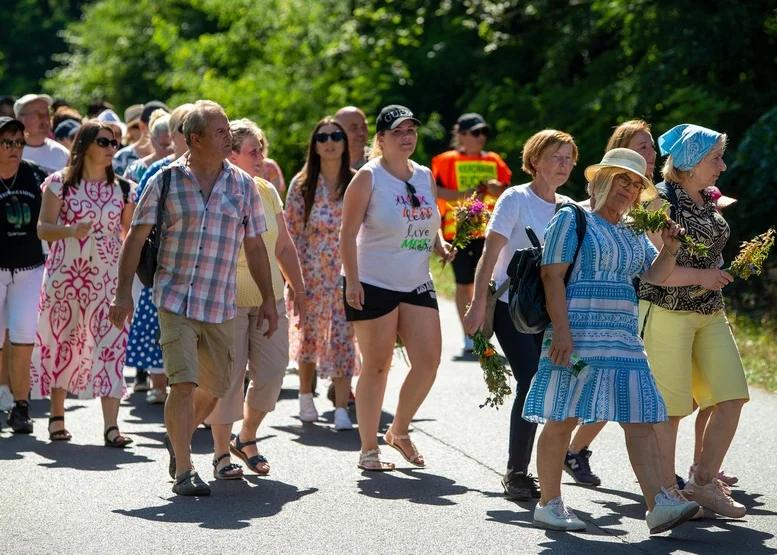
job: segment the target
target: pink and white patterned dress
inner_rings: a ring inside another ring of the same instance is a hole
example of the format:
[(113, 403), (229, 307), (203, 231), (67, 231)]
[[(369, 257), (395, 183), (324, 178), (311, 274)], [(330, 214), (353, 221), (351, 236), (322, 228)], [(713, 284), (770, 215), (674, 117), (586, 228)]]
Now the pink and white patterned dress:
[[(39, 305), (39, 321), (31, 368), (32, 399), (39, 399), (49, 396), (52, 388), (62, 388), (81, 398), (110, 397), (121, 398), (126, 390), (123, 371), (128, 332), (128, 325), (119, 330), (108, 321), (108, 311), (118, 283), (118, 261), (122, 245), (121, 214), (125, 204), (121, 188), (118, 183), (80, 181), (80, 185), (69, 188), (63, 201), (63, 172), (56, 172), (47, 179), (42, 188), (48, 187), (62, 202), (57, 225), (74, 225), (80, 222), (92, 222), (92, 229), (85, 239), (67, 238), (53, 242), (46, 264)], [(136, 200), (134, 189), (127, 200), (134, 204)]]

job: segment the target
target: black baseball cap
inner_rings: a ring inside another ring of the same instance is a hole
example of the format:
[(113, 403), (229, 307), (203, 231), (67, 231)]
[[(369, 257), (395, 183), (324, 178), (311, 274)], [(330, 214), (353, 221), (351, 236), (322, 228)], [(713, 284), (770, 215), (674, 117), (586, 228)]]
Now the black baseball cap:
[(7, 126), (12, 125), (16, 127), (21, 131), (24, 132), (25, 127), (22, 122), (16, 119), (6, 116), (2, 116), (4, 117), (0, 117), (0, 132), (4, 131)]
[(383, 108), (378, 115), (376, 122), (376, 132), (384, 131), (394, 129), (403, 122), (409, 120), (420, 126), (421, 122), (413, 114), (408, 108), (400, 105), (390, 105)]
[(150, 120), (151, 114), (158, 109), (162, 109), (169, 113), (170, 111), (167, 105), (160, 101), (156, 100), (153, 100), (144, 104), (140, 119), (143, 123), (148, 124)]
[(489, 126), (481, 115), (476, 113), (467, 113), (460, 116), (457, 121), (459, 131), (470, 131), (485, 128), (489, 128)]

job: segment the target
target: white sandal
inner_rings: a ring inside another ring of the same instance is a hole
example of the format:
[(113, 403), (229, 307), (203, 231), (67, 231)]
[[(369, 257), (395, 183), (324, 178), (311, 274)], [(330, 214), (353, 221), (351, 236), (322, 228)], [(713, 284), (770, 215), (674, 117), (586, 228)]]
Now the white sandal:
[[(383, 438), (386, 444), (397, 450), (407, 462), (417, 467), (422, 468), (426, 467), (425, 462), (421, 463), (417, 462), (422, 456), (418, 451), (415, 445), (411, 440), (410, 444), (413, 451), (412, 457), (408, 457), (401, 447), (394, 443), (397, 439), (402, 440), (410, 440), (409, 435), (404, 435), (396, 434), (388, 430)], [(394, 441), (388, 440), (389, 433), (390, 433)]]
[[(363, 470), (368, 471), (383, 472), (394, 471), (394, 464), (380, 459), (380, 449), (376, 448), (368, 451), (365, 453), (360, 453), (359, 458), (359, 462), (357, 463), (357, 467)], [(365, 463), (376, 463), (380, 466), (378, 468), (365, 466)]]

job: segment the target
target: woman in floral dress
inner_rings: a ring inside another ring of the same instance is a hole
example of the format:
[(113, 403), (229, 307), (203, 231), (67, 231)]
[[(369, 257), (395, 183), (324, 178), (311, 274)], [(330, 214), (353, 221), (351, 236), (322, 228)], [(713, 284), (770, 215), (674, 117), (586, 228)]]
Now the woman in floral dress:
[(305, 167), (291, 182), (285, 208), (289, 231), (298, 252), (306, 286), (308, 311), (301, 329), (290, 325), (290, 360), (299, 360), (300, 392), (300, 420), (310, 422), (318, 420), (318, 413), (313, 400), (312, 384), (316, 369), (320, 377), (333, 379), (335, 385), (335, 428), (339, 430), (352, 429), (352, 424), (347, 412), (351, 379), (360, 363), (354, 339), (353, 325), (346, 321), (344, 308), (340, 298), (341, 280), (340, 276), (339, 235), (342, 218), (343, 195), (352, 177), (346, 132), (334, 118), (325, 118), (316, 125), (310, 139)]
[(82, 399), (100, 397), (103, 409), (105, 446), (124, 447), (131, 443), (131, 439), (120, 434), (117, 423), (120, 400), (125, 392), (123, 370), (128, 330), (113, 328), (107, 317), (118, 279), (118, 261), (123, 238), (128, 230), (136, 201), (135, 192), (115, 178), (111, 163), (118, 146), (112, 130), (105, 124), (91, 120), (84, 124), (76, 135), (68, 167), (51, 175), (43, 185), (44, 191), (38, 230), (39, 237), (51, 244), (40, 299), (38, 329), (31, 367), (32, 399), (51, 397), (49, 431), (51, 440), (70, 440), (71, 436), (64, 425), (64, 403), (68, 391)]

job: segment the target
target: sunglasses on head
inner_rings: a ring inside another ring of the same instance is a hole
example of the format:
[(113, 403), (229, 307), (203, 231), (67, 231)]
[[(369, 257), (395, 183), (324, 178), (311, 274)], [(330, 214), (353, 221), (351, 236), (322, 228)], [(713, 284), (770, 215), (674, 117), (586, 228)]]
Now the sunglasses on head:
[(466, 131), (462, 131), (462, 134), (469, 134), (476, 138), (481, 136), (482, 135), (487, 137), (489, 134), (489, 132), (487, 128), (480, 128), (482, 129), (478, 129)]
[(22, 149), (27, 143), (22, 139), (15, 140), (3, 139), (0, 143), (7, 151), (13, 148)]
[(342, 131), (336, 131), (329, 134), (321, 132), (315, 134), (314, 138), (317, 142), (322, 144), (327, 142), (331, 138), (335, 142), (339, 142), (344, 139), (345, 135)]
[(94, 141), (100, 148), (106, 148), (110, 146), (115, 150), (117, 150), (119, 146), (119, 142), (114, 139), (108, 139), (104, 137), (99, 137)]
[(422, 205), (420, 201), (416, 195), (416, 190), (414, 186), (407, 181), (405, 181), (406, 188), (411, 204), (413, 208), (418, 208)]

